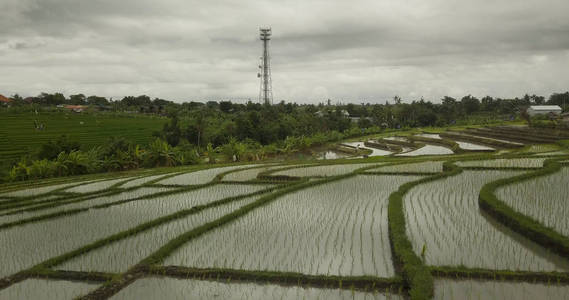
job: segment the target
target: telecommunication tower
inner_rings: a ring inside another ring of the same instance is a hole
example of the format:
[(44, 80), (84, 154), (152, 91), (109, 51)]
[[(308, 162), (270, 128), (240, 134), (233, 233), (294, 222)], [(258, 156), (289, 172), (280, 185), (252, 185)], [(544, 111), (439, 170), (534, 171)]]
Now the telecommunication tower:
[(272, 32), (270, 27), (260, 27), (260, 39), (263, 45), (263, 53), (260, 58), (258, 78), (260, 78), (260, 82), (259, 101), (265, 104), (272, 104), (273, 97), (272, 90), (271, 74), (270, 61), (269, 46), (269, 42), (271, 38)]

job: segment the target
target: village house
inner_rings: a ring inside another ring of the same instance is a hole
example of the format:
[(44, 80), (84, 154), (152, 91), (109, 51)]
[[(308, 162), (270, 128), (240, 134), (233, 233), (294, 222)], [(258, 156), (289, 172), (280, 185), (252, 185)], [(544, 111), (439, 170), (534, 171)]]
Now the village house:
[(551, 114), (555, 115), (559, 115), (562, 113), (562, 109), (560, 106), (556, 105), (534, 105), (536, 106), (531, 106), (527, 109), (527, 113), (531, 116), (542, 115), (551, 115)]
[(13, 102), (13, 100), (4, 96), (0, 94), (0, 102), (2, 105), (6, 105), (6, 106), (10, 105), (11, 102)]

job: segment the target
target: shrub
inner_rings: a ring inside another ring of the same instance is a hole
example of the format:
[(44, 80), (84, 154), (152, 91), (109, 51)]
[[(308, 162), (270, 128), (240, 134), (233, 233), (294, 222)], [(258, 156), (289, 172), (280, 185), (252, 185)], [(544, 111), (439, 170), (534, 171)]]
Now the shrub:
[(70, 141), (64, 134), (54, 141), (50, 141), (46, 144), (42, 145), (37, 155), (39, 159), (46, 159), (51, 160), (56, 159), (61, 152), (69, 153), (80, 149), (80, 144), (74, 141)]
[(68, 175), (73, 175), (86, 174), (88, 169), (88, 158), (86, 154), (80, 151), (71, 151), (70, 153), (62, 152), (58, 155), (56, 162), (57, 173), (61, 176)]
[(47, 178), (52, 177), (57, 173), (56, 164), (55, 162), (45, 159), (41, 160), (37, 160), (33, 161), (30, 167), (28, 172), (29, 174), (29, 178)]
[(29, 173), (29, 169), (24, 161), (20, 161), (14, 166), (12, 168), (9, 174), (9, 178), (11, 181), (24, 180), (28, 179)]
[(174, 166), (178, 164), (176, 158), (176, 154), (172, 147), (166, 142), (160, 139), (156, 139), (151, 143), (149, 144), (148, 149), (145, 153), (144, 158), (144, 164), (149, 167), (166, 166)]
[(187, 141), (183, 141), (173, 149), (175, 154), (176, 160), (179, 164), (183, 165), (198, 164), (200, 160), (199, 155), (196, 148)]

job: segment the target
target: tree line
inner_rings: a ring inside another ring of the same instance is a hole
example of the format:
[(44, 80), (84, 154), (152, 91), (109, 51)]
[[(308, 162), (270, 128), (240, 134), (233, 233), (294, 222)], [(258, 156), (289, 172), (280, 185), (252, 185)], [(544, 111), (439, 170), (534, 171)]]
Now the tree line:
[(288, 154), (352, 137), (376, 133), (389, 129), (403, 129), (415, 127), (487, 124), (518, 118), (521, 112), (530, 105), (555, 104), (565, 108), (569, 101), (569, 92), (552, 94), (547, 100), (544, 96), (526, 95), (520, 98), (506, 99), (487, 97), (479, 99), (470, 95), (457, 99), (446, 96), (437, 104), (423, 99), (405, 103), (397, 96), (382, 104), (331, 104), (331, 100), (317, 104), (302, 104), (280, 102), (274, 105), (259, 104), (250, 101), (243, 104), (229, 101), (187, 102), (181, 103), (143, 96), (130, 96), (114, 101), (96, 96), (73, 95), (66, 97), (59, 93), (51, 94), (43, 93), (30, 100), (14, 95), (14, 107), (40, 109), (62, 104), (86, 105), (120, 111), (135, 111), (141, 113), (167, 115), (171, 120), (153, 134), (156, 139), (148, 145), (136, 145), (125, 139), (113, 139), (101, 146), (90, 149), (81, 149), (81, 145), (75, 144), (64, 137), (45, 145), (36, 153), (31, 154), (12, 166), (9, 179), (16, 180), (133, 169), (141, 167), (171, 166), (200, 163), (204, 162), (258, 160), (283, 154)]

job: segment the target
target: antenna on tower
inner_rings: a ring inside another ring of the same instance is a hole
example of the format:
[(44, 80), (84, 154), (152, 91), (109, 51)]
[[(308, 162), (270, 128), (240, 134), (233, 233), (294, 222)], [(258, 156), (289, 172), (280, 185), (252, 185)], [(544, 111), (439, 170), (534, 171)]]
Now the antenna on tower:
[(271, 38), (272, 32), (271, 27), (262, 27), (259, 29), (260, 33), (260, 39), (263, 45), (263, 53), (260, 59), (258, 78), (260, 78), (259, 102), (263, 102), (265, 104), (272, 104), (273, 97), (272, 92), (271, 72), (270, 65), (269, 42)]

